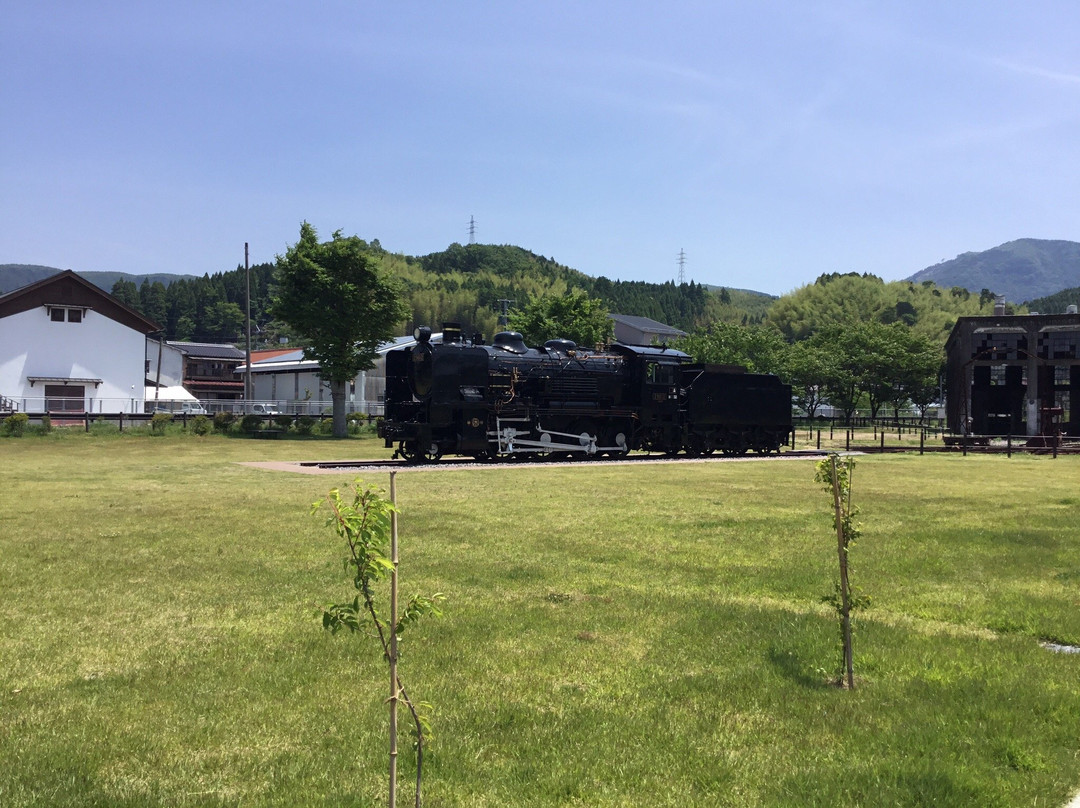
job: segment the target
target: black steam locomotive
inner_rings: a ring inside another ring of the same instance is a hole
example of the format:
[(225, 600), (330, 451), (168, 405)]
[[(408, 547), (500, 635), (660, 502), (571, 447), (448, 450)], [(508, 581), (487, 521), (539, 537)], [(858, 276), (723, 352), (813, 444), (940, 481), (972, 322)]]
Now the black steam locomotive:
[(739, 366), (694, 363), (687, 354), (661, 346), (641, 346), (616, 343), (603, 350), (581, 350), (570, 340), (550, 340), (541, 348), (528, 348), (519, 332), (499, 332), (488, 346), (479, 336), (467, 341), (456, 324), (444, 324), (441, 344), (433, 341), (430, 328), (417, 328), (415, 346), (393, 350), (387, 354), (385, 416), (378, 429), (388, 448), (398, 446), (394, 456), (414, 462), (433, 461), (448, 453), (490, 459), (524, 456), (619, 456), (635, 450), (697, 456), (719, 451), (728, 455), (777, 452), (791, 434), (791, 388), (772, 375), (749, 374)]

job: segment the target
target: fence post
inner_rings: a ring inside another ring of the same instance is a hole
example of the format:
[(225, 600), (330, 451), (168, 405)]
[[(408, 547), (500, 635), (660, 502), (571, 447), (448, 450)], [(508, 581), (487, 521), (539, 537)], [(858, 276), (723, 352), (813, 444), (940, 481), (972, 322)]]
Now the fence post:
[(819, 428), (817, 432), (817, 450), (820, 451), (821, 447), (821, 429)]
[(884, 452), (885, 432), (883, 428), (880, 434), (880, 450), (882, 454)]
[(850, 451), (851, 437), (851, 428), (847, 428), (845, 433), (846, 437), (846, 451)]
[(1007, 457), (1011, 459), (1012, 449), (1012, 436), (1010, 431), (1007, 437)]
[(925, 428), (920, 431), (920, 456), (924, 454), (925, 434)]

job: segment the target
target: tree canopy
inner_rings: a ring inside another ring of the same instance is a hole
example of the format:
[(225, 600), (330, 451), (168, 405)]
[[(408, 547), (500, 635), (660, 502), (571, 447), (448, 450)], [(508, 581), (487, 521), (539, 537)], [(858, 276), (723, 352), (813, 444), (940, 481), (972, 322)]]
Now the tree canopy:
[(769, 309), (768, 318), (788, 340), (795, 341), (804, 339), (833, 325), (859, 322), (902, 323), (917, 333), (943, 344), (958, 317), (992, 313), (993, 295), (976, 296), (962, 288), (940, 289), (931, 280), (918, 284), (906, 281), (886, 282), (874, 275), (853, 273), (839, 274), (821, 275), (814, 283), (800, 288), (778, 299)]
[(355, 236), (346, 238), (337, 230), (330, 241), (319, 243), (315, 228), (305, 221), (301, 226), (299, 241), (277, 259), (277, 292), (272, 309), (274, 316), (291, 326), (305, 342), (304, 356), (319, 361), (321, 378), (331, 384), (335, 435), (342, 437), (346, 434), (344, 399), (345, 385), (362, 371), (373, 366), (379, 345), (395, 336), (398, 326), (407, 314), (399, 283), (370, 258), (361, 239)]
[(673, 341), (672, 347), (685, 352), (701, 362), (742, 365), (752, 372), (763, 373), (778, 373), (783, 365), (783, 357), (789, 347), (780, 333), (774, 328), (767, 326), (741, 326), (729, 323), (718, 322)]
[(521, 332), (527, 344), (541, 345), (548, 340), (560, 338), (569, 339), (584, 347), (590, 347), (609, 342), (613, 336), (614, 324), (608, 314), (608, 308), (602, 300), (589, 297), (584, 291), (575, 290), (563, 295), (538, 298), (523, 309), (512, 311), (509, 316), (509, 327)]

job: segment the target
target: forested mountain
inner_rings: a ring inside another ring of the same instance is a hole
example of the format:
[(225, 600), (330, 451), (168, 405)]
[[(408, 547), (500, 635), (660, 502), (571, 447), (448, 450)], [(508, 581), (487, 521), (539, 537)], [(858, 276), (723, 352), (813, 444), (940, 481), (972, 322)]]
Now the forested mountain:
[(553, 260), (510, 245), (453, 244), (444, 251), (416, 258), (381, 253), (381, 261), (406, 283), (413, 313), (410, 325), (424, 324), (436, 327), (443, 321), (461, 322), (467, 332), (495, 333), (502, 300), (509, 306), (523, 308), (544, 295), (562, 295), (576, 288), (604, 301), (611, 312), (647, 317), (687, 330), (714, 320), (748, 323), (761, 321), (772, 298), (752, 292), (720, 290), (714, 294), (698, 283), (651, 283), (593, 278)]
[[(460, 322), (467, 333), (479, 332), (489, 337), (499, 329), (498, 321), (503, 305), (520, 309), (544, 295), (561, 295), (576, 289), (603, 300), (611, 312), (647, 317), (687, 330), (715, 321), (748, 324), (761, 323), (773, 297), (745, 290), (709, 289), (696, 282), (659, 284), (591, 277), (548, 258), (512, 245), (452, 244), (447, 250), (418, 257), (388, 252), (375, 240), (366, 244), (369, 255), (402, 281), (411, 313), (400, 333), (409, 333), (417, 325), (429, 325), (437, 329), (444, 321)], [(133, 276), (122, 273), (86, 272), (84, 277), (163, 326), (168, 339), (235, 342), (244, 339), (245, 275), (243, 268), (201, 277), (166, 275)], [(274, 264), (262, 264), (251, 267), (251, 310), (255, 345), (266, 345), (291, 336), (288, 327), (270, 318), (270, 305), (274, 290)], [(57, 273), (57, 268), (0, 264), (0, 288), (8, 291)]]
[[(57, 268), (38, 265), (8, 264), (0, 264), (0, 295), (55, 275), (62, 270)], [(90, 271), (84, 272), (76, 270), (84, 279), (107, 291), (119, 280), (131, 281), (138, 284), (147, 278), (151, 283), (160, 282), (166, 286), (179, 279), (197, 277), (192, 275), (180, 275), (161, 273), (138, 275), (120, 272), (100, 271)]]
[(1068, 305), (1080, 305), (1080, 287), (1074, 287), (1043, 297), (1029, 301), (1025, 304), (1030, 310), (1045, 314), (1061, 314), (1066, 312)]
[[(138, 286), (134, 281), (120, 279), (108, 290), (121, 301), (163, 326), (167, 339), (207, 342), (235, 342), (241, 339), (245, 328), (245, 309), (247, 298), (245, 270), (241, 267), (235, 270), (201, 277), (171, 276), (172, 282), (167, 286), (161, 282), (144, 277)], [(272, 323), (269, 313), (273, 291), (274, 264), (259, 264), (250, 268), (251, 313), (254, 344), (266, 344), (287, 333)]]
[[(579, 290), (604, 302), (610, 312), (647, 317), (692, 332), (719, 323), (754, 326), (768, 321), (789, 340), (803, 340), (829, 323), (866, 321), (901, 322), (941, 345), (958, 316), (992, 312), (993, 299), (989, 292), (973, 293), (959, 285), (943, 288), (930, 280), (887, 282), (873, 275), (830, 274), (779, 299), (749, 291), (706, 287), (693, 281), (683, 284), (612, 280), (603, 276), (594, 278), (543, 256), (513, 245), (453, 244), (444, 251), (421, 256), (390, 253), (376, 240), (364, 244), (370, 256), (402, 282), (411, 312), (399, 333), (410, 333), (417, 324), (439, 328), (444, 321), (460, 322), (467, 334), (477, 332), (489, 337), (501, 328), (497, 322), (503, 305), (521, 310), (541, 297)], [(85, 273), (85, 277), (163, 326), (169, 339), (238, 342), (244, 338), (245, 271), (240, 267), (226, 272), (196, 276), (126, 276), (119, 273)], [(270, 318), (275, 265), (261, 264), (251, 267), (251, 308), (254, 342), (262, 347), (293, 336), (285, 325)], [(8, 291), (60, 271), (47, 267), (0, 265), (0, 287)], [(1080, 302), (1078, 289), (1033, 302), (1032, 309), (1045, 312), (1064, 311), (1066, 304)]]
[(1050, 295), (1080, 284), (1080, 243), (1061, 240), (1044, 240), (1027, 238), (1009, 242), (983, 252), (968, 252), (916, 273), (908, 279), (915, 282), (931, 280), (941, 287), (959, 286), (977, 294), (985, 288), (1005, 297), (1012, 302), (1019, 302)]

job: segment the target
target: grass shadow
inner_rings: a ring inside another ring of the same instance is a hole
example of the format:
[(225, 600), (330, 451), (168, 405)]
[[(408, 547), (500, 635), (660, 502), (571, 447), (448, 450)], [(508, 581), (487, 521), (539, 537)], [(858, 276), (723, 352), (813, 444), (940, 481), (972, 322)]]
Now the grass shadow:
[(820, 689), (828, 687), (829, 683), (823, 679), (818, 669), (811, 666), (801, 658), (797, 652), (789, 650), (784, 650), (774, 645), (769, 648), (766, 656), (767, 660), (772, 667), (785, 678), (805, 688)]

